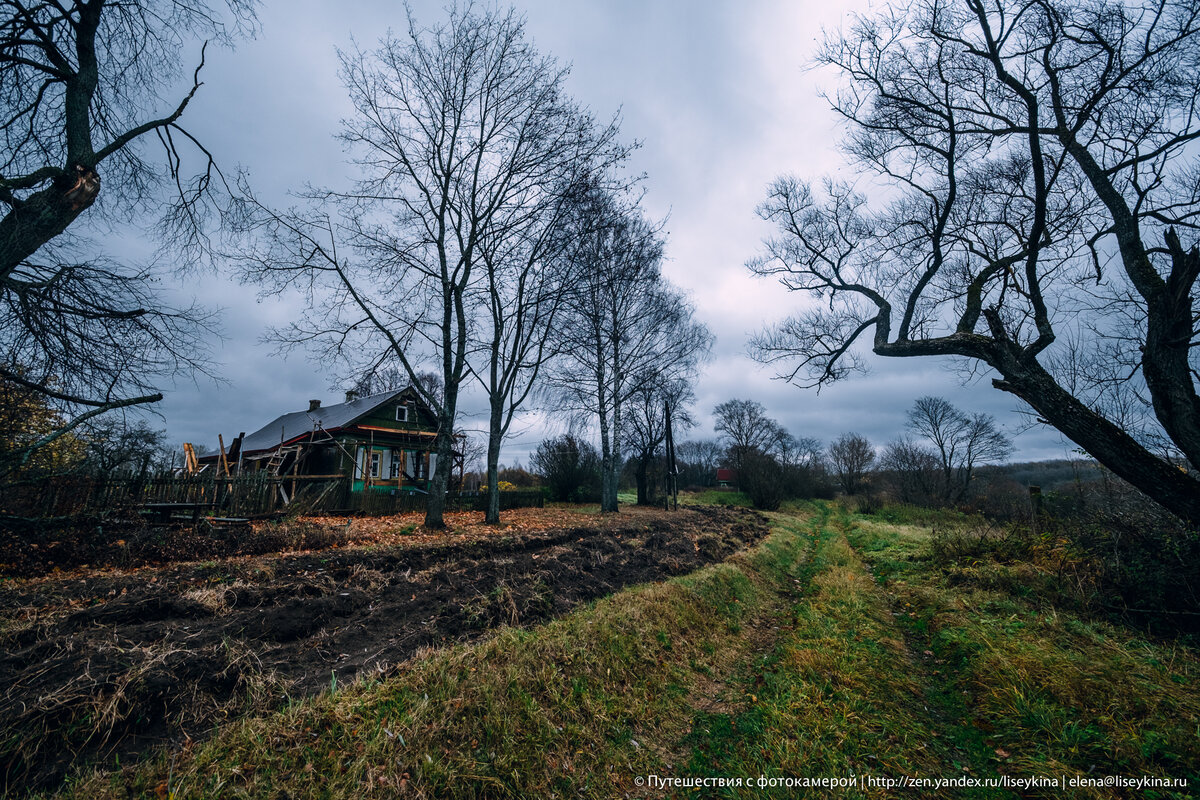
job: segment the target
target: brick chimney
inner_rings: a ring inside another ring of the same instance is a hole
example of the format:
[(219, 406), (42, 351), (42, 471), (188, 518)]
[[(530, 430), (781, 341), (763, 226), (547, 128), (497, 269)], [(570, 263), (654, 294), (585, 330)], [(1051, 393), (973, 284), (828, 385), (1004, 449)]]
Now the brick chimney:
[(308, 412), (313, 412), (319, 409), (321, 405), (321, 400), (317, 399), (311, 399), (309, 402)]

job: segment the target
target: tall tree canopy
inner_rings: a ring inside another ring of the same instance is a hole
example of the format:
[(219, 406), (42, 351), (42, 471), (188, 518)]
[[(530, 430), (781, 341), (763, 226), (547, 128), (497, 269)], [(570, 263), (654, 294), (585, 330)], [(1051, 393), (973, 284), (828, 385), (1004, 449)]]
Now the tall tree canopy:
[[(847, 123), (846, 154), (865, 175), (860, 186), (829, 180), (818, 189), (794, 177), (779, 178), (759, 212), (779, 230), (749, 267), (821, 301), (756, 339), (758, 358), (787, 365), (785, 375), (806, 385), (828, 383), (862, 365), (855, 344), (864, 337), (878, 356), (957, 356), (987, 365), (998, 374), (993, 385), (1013, 394), (1109, 468), (1182, 517), (1200, 521), (1200, 398), (1197, 387), (1200, 166), (1194, 141), (1200, 134), (1200, 8), (1195, 3), (1038, 0), (925, 1), (855, 20), (821, 49), (818, 61), (839, 70), (845, 82), (830, 102)], [(1144, 431), (1112, 416), (1111, 395), (1128, 389), (1146, 398)]]
[(629, 405), (638, 394), (651, 394), (691, 380), (711, 350), (713, 338), (707, 327), (695, 320), (691, 302), (662, 275), (663, 242), (656, 227), (649, 222), (638, 207), (603, 189), (591, 192), (581, 216), (587, 221), (571, 256), (576, 266), (576, 282), (565, 298), (558, 334), (561, 338), (561, 353), (548, 380), (562, 407), (578, 414), (587, 425), (595, 425), (600, 435), (602, 475), (601, 510), (617, 512), (617, 485), (623, 462), (622, 445), (626, 443)]
[[(204, 219), (212, 205), (219, 176), (211, 155), (183, 126), (182, 117), (199, 87), (206, 39), (226, 44), (255, 29), (255, 1), (75, 0), (71, 2), (28, 2), (13, 0), (0, 4), (0, 275), (0, 375), (79, 415), (64, 426), (111, 409), (159, 400), (158, 383), (170, 374), (206, 367), (196, 333), (203, 330), (208, 316), (197, 308), (171, 309), (159, 299), (153, 267), (121, 263), (88, 239), (88, 216), (113, 223), (156, 221), (155, 237), (177, 267), (188, 263), (206, 248)], [(184, 72), (190, 50), (190, 88), (175, 89)]]
[[(407, 36), (386, 35), (375, 50), (342, 52), (342, 76), (355, 109), (341, 133), (360, 169), (350, 190), (311, 193), (312, 207), (280, 213), (255, 200), (248, 227), (257, 237), (237, 255), (247, 279), (262, 283), (270, 293), (288, 287), (304, 294), (308, 306), (303, 316), (275, 334), (284, 347), (301, 346), (339, 365), (354, 377), (392, 370), (404, 373), (438, 417), (437, 454), (425, 524), (441, 528), (461, 391), (474, 375), (490, 399), (489, 465), (495, 478), (501, 439), (537, 372), (545, 351), (545, 335), (561, 297), (563, 242), (559, 225), (575, 185), (593, 170), (602, 171), (626, 152), (615, 143), (616, 125), (600, 126), (564, 92), (565, 70), (533, 48), (515, 11), (452, 6), (446, 19), (430, 27), (420, 27), (409, 9)], [(432, 391), (420, 378), (427, 369), (438, 374), (440, 391)]]

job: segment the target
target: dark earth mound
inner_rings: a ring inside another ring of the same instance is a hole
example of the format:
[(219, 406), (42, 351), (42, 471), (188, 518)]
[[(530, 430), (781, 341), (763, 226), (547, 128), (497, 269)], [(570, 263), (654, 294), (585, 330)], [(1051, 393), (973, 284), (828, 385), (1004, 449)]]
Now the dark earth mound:
[(131, 512), (116, 515), (71, 517), (60, 521), (20, 524), (12, 520), (0, 520), (0, 577), (37, 577), (59, 570), (106, 567), (127, 568), (145, 565), (161, 565), (177, 562), (276, 553), (282, 550), (330, 546), (345, 539), (335, 527), (299, 523), (283, 526), (253, 526), (245, 521), (212, 523), (204, 519), (198, 524), (153, 525)]

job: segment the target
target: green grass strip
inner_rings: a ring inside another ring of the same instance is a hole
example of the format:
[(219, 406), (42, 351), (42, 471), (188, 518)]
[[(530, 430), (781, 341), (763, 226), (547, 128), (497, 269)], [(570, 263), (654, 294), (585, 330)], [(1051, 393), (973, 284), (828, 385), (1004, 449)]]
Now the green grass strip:
[[(901, 527), (862, 520), (850, 538), (877, 575), (913, 651), (923, 653), (919, 669), (932, 701), (958, 720), (958, 739), (986, 747), (996, 770), (1010, 775), (1066, 778), (1184, 779), (1188, 788), (1147, 787), (1134, 793), (1143, 798), (1181, 798), (1194, 796), (1200, 782), (1200, 657), (1181, 642), (1149, 642), (1130, 630), (1056, 609), (1048, 597), (1037, 592), (1051, 580), (1027, 563), (1002, 564), (973, 558), (961, 564), (941, 564), (931, 557), (930, 531), (915, 527)], [(1028, 797), (1107, 797), (1128, 795), (1129, 787), (1077, 786), (1029, 790)]]
[[(735, 712), (697, 714), (688, 742), (692, 750), (687, 771), (692, 777), (741, 777), (751, 779), (751, 786), (705, 789), (709, 797), (794, 796), (798, 789), (769, 785), (772, 779), (826, 780), (858, 778), (854, 786), (809, 788), (805, 796), (872, 797), (903, 796), (906, 792), (866, 786), (866, 776), (898, 779), (902, 776), (940, 778), (986, 773), (986, 762), (943, 735), (945, 724), (928, 710), (922, 686), (914, 677), (913, 660), (883, 596), (844, 536), (850, 522), (844, 514), (832, 514), (826, 505), (808, 533), (814, 545), (813, 555), (795, 582), (799, 596), (788, 607), (784, 630), (770, 652), (746, 665), (739, 684), (747, 702)], [(947, 796), (1005, 796), (1003, 792), (967, 791), (958, 788), (941, 793)]]

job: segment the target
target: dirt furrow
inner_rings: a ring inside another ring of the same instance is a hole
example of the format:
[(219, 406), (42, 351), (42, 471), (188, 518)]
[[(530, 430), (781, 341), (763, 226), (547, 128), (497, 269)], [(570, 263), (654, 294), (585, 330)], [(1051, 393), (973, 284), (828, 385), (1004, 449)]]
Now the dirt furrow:
[(382, 674), (423, 647), (471, 639), (499, 625), (526, 625), (549, 619), (583, 602), (634, 584), (681, 574), (724, 558), (767, 534), (766, 520), (753, 512), (714, 508), (667, 514), (631, 514), (625, 526), (575, 527), (473, 542), (463, 545), (347, 549), (229, 562), (179, 565), (133, 574), (38, 582), (4, 592), (5, 627), (0, 635), (0, 677), (4, 687), (0, 702), (0, 752), (5, 788), (51, 786), (82, 760), (120, 754), (122, 761), (172, 737), (201, 736), (218, 720), (271, 707), (285, 696), (310, 693), (365, 672)]

